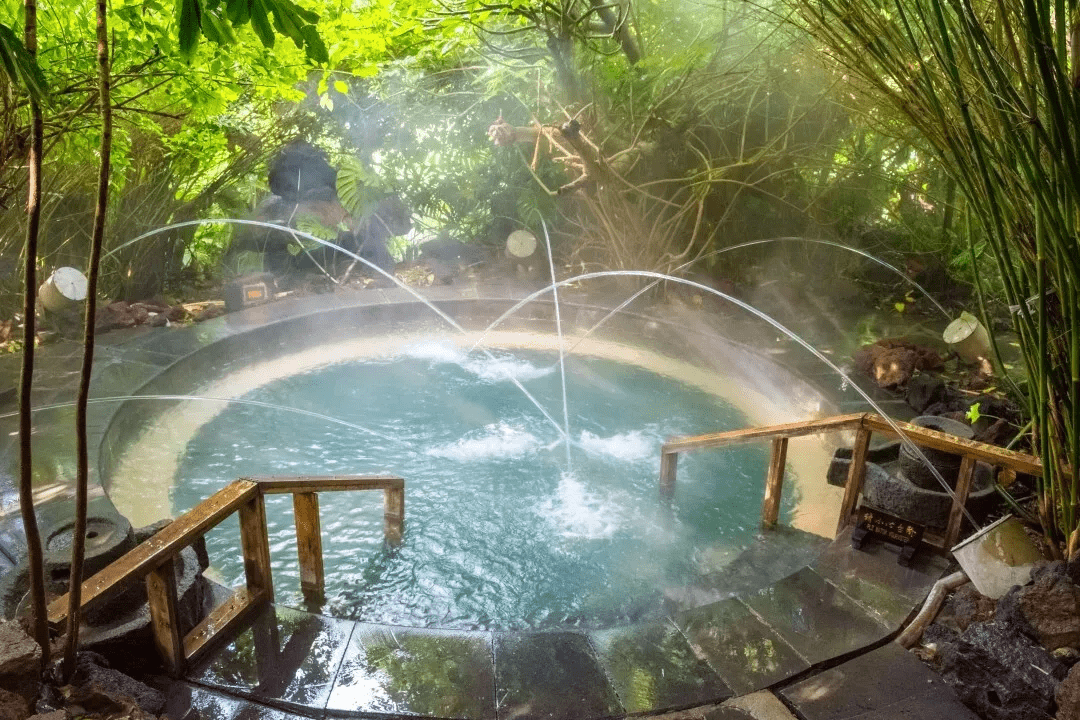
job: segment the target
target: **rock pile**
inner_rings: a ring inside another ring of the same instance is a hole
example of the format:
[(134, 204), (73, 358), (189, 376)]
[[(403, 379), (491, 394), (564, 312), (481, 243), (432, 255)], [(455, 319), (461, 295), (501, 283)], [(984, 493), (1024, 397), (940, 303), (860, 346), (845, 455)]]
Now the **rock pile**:
[(921, 641), (930, 650), (929, 658), (967, 706), (988, 720), (1080, 720), (1080, 561), (1042, 563), (1032, 573), (1032, 581), (1023, 587), (1017, 586), (995, 603), (967, 585), (959, 589), (950, 599), (935, 623), (928, 628)]

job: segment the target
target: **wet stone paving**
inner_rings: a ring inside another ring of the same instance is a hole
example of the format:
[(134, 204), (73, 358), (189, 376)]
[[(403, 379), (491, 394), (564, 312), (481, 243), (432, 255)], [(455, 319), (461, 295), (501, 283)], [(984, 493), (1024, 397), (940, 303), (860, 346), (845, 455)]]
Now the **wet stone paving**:
[[(172, 701), (178, 717), (195, 709), (208, 720), (248, 717), (242, 698), (267, 709), (266, 717), (422, 717), (515, 720), (520, 718), (585, 719), (656, 713), (710, 705), (797, 679), (780, 693), (792, 706), (802, 702), (821, 717), (847, 717), (822, 708), (822, 695), (811, 690), (814, 677), (835, 683), (857, 673), (836, 668), (814, 676), (810, 668), (873, 648), (894, 633), (945, 569), (944, 560), (926, 556), (909, 569), (897, 565), (895, 549), (872, 546), (869, 552), (854, 551), (845, 532), (809, 565), (763, 589), (673, 614), (662, 621), (598, 630), (518, 632), (456, 631), (385, 626), (340, 620), (278, 606), (267, 606), (230, 641), (189, 672)], [(898, 660), (920, 663), (889, 642), (868, 656), (867, 670)], [(881, 610), (867, 603), (883, 597), (898, 598)], [(937, 689), (951, 704), (948, 688)], [(843, 587), (857, 590), (853, 598)]]

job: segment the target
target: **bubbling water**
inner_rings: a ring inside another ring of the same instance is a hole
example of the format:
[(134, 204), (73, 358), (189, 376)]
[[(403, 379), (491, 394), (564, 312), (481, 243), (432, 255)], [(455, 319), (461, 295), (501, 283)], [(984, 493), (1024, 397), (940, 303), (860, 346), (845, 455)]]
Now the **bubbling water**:
[[(378, 435), (345, 434), (324, 423), (298, 421), (282, 424), (250, 402), (225, 409), (178, 443), (170, 513), (183, 512), (235, 476), (391, 472), (406, 477), (407, 510), (404, 543), (393, 549), (382, 544), (381, 497), (363, 493), (326, 494), (322, 506), (329, 614), (373, 622), (465, 628), (545, 628), (570, 623), (601, 625), (660, 613), (663, 590), (699, 581), (702, 556), (733, 555), (752, 540), (762, 496), (766, 456), (763, 448), (747, 447), (687, 458), (673, 504), (658, 502), (658, 448), (665, 436), (744, 426), (748, 419), (706, 387), (722, 384), (715, 379), (690, 382), (594, 355), (567, 358), (573, 437), (571, 470), (565, 463), (563, 439), (496, 370), (506, 362), (531, 375), (528, 390), (544, 403), (558, 402), (562, 391), (559, 375), (550, 370), (554, 354), (536, 351), (492, 352), (494, 359), (467, 354), (441, 341), (400, 343), (398, 353), (310, 368), (251, 389), (242, 399), (318, 410), (352, 424), (361, 420)], [(278, 601), (299, 603), (294, 537), (288, 502), (268, 499), (268, 520)], [(223, 581), (240, 583), (244, 570), (236, 556), (234, 530), (220, 529), (207, 538)], [(122, 511), (130, 503), (121, 478), (108, 491)], [(126, 465), (139, 468), (137, 442)], [(160, 435), (148, 442), (160, 451)]]

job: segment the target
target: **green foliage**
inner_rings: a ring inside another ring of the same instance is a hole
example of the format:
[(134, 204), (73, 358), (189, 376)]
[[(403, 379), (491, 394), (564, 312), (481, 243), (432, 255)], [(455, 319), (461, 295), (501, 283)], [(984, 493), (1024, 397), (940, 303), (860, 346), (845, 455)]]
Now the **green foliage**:
[(797, 2), (804, 22), (859, 84), (869, 100), (915, 127), (955, 183), (963, 200), (965, 228), (971, 247), (969, 267), (978, 280), (983, 272), (980, 252), (993, 259), (1007, 302), (1015, 308), (1014, 316), (1030, 386), (1016, 389), (1027, 403), (1046, 475), (1040, 486), (1040, 518), (1052, 548), (1064, 538), (1067, 557), (1080, 548), (1080, 487), (1065, 470), (1080, 468), (1080, 263), (1076, 240), (1080, 219), (1080, 108), (1075, 101), (1075, 79), (1079, 76), (1076, 18), (1048, 0), (959, 3), (948, 0), (858, 0), (842, 2)]
[(49, 95), (44, 76), (34, 57), (30, 55), (25, 46), (11, 28), (0, 22), (0, 66), (9, 82), (24, 89), (38, 104), (45, 106), (49, 106)]

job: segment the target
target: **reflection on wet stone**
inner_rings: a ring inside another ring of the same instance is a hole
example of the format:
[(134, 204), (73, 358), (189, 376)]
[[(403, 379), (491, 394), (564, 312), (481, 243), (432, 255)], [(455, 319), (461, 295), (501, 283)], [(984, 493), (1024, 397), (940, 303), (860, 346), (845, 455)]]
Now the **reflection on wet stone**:
[(732, 693), (725, 683), (702, 661), (696, 657), (678, 629), (668, 622), (620, 628), (594, 633), (592, 637), (605, 668), (623, 704), (625, 711), (630, 713), (668, 710), (721, 701), (730, 697)]
[(745, 598), (746, 604), (812, 664), (859, 649), (880, 639), (888, 632), (885, 625), (810, 569), (806, 568), (771, 586)]
[(352, 630), (352, 623), (323, 617), (281, 607), (270, 607), (259, 613), (251, 623), (209, 661), (191, 671), (190, 678), (203, 684), (271, 702), (300, 706), (321, 708), (325, 705)]
[(747, 693), (765, 687), (808, 668), (809, 664), (775, 633), (757, 619), (746, 605), (734, 598), (677, 614), (676, 621), (697, 651), (737, 694)]
[(369, 625), (360, 623), (356, 625), (327, 706), (329, 712), (376, 713), (478, 719), (495, 717), (494, 676), (490, 633), (456, 632)]
[(206, 689), (182, 683), (176, 683), (171, 687), (166, 708), (166, 716), (174, 720), (302, 720), (303, 716), (296, 715), (250, 702), (215, 693)]
[(622, 708), (597, 661), (585, 636), (577, 633), (552, 632), (528, 634), (497, 634), (495, 641), (496, 684), (498, 689), (498, 716), (500, 720), (530, 720), (534, 718), (547, 718), (551, 720), (610, 717), (622, 714)]

